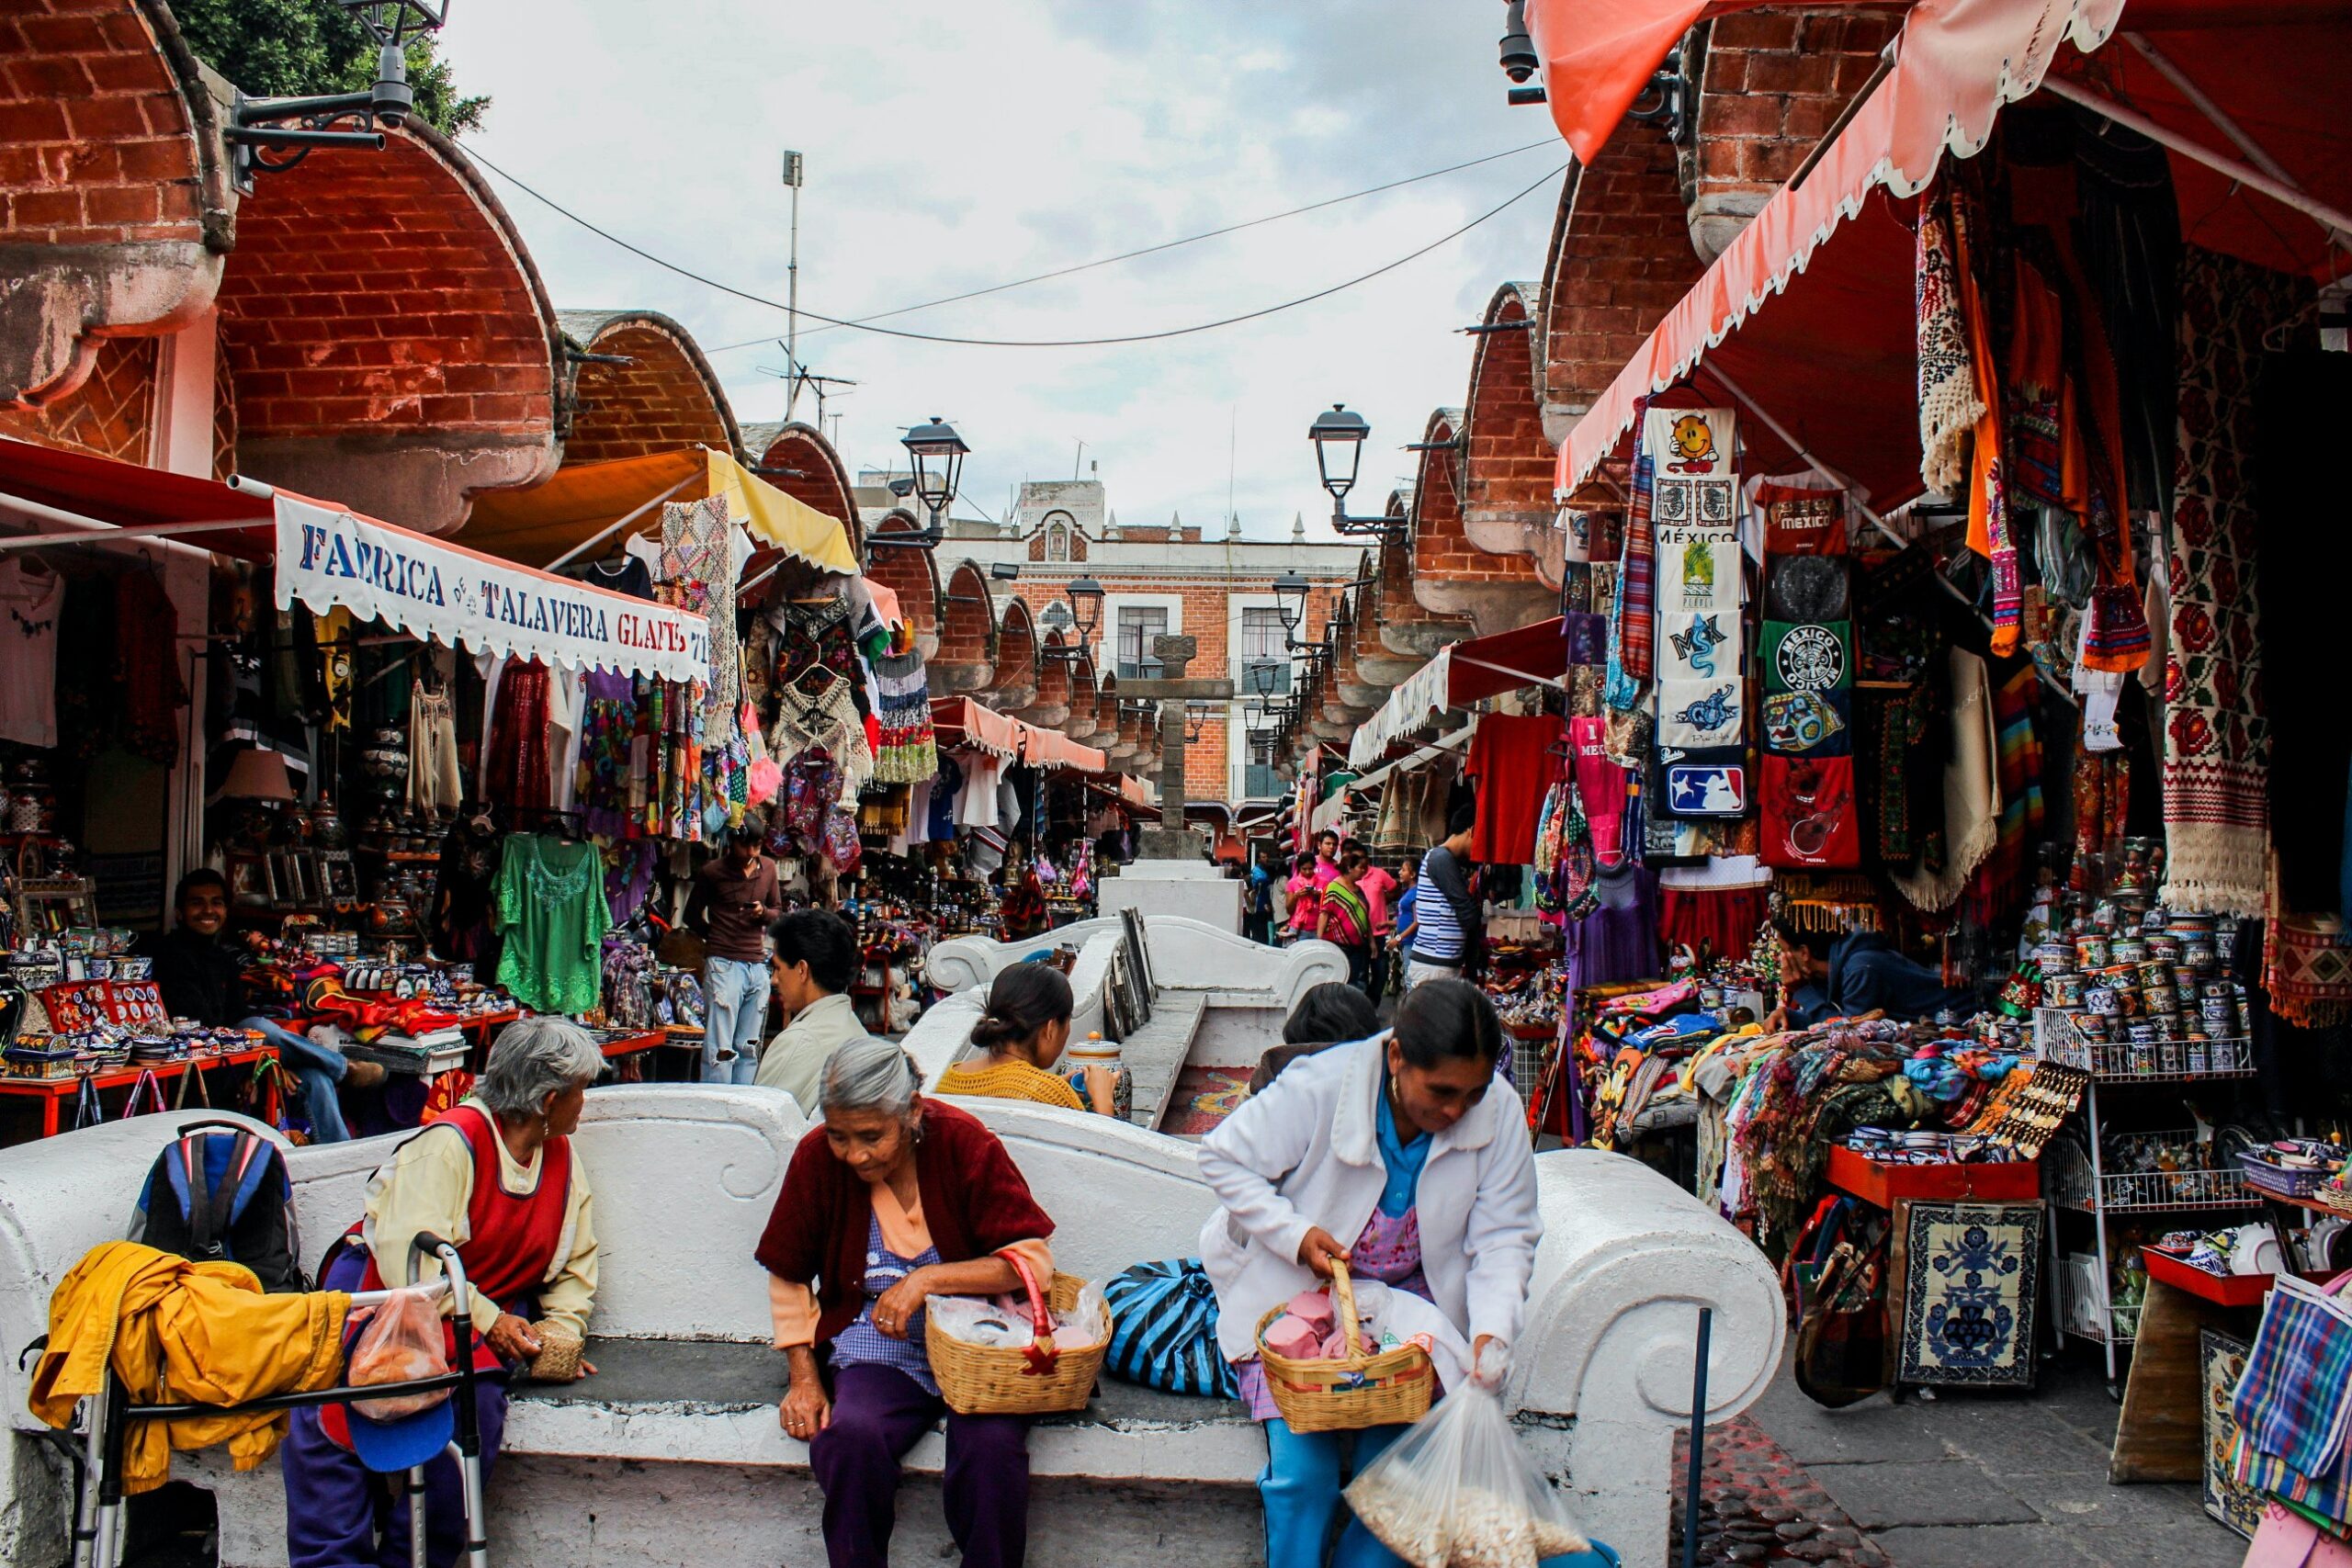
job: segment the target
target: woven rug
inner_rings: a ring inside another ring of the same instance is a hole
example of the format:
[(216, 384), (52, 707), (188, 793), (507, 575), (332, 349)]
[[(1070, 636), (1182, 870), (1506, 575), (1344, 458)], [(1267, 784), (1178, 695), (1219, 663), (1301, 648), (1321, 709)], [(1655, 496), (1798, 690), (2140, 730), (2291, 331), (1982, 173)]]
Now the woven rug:
[(1251, 1067), (1184, 1066), (1180, 1073), (1171, 1107), (1159, 1130), (1177, 1135), (1204, 1136), (1232, 1113), (1247, 1097)]
[(1910, 1199), (1901, 1205), (1894, 1289), (1899, 1289), (1902, 1330), (1897, 1373), (1900, 1382), (1986, 1387), (2032, 1386), (2039, 1268), (2045, 1214), (2042, 1203), (1992, 1204)]
[(2257, 615), (2256, 418), (2265, 332), (2293, 315), (2308, 296), (2299, 281), (2192, 245), (2183, 258), (2177, 484), (2167, 562), (2172, 609), (2165, 682), (2166, 705), (2163, 792), (2168, 854), (2163, 899), (2176, 909), (2261, 915), (2269, 828), (2267, 785), (2272, 739), (2264, 704)]

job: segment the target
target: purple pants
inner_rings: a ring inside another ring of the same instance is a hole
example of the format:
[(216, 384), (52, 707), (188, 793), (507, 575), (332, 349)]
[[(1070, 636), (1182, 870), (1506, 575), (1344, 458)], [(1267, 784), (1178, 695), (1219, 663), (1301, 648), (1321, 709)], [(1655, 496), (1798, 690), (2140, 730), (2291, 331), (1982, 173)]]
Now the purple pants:
[(945, 1419), (944, 1513), (967, 1568), (1019, 1568), (1024, 1560), (1030, 1474), (1025, 1443), (1029, 1419), (1022, 1416), (956, 1415), (902, 1371), (883, 1366), (856, 1364), (837, 1369), (831, 1422), (811, 1442), (811, 1468), (825, 1498), (822, 1522), (831, 1568), (887, 1568), (901, 1457), (944, 1413)]
[[(377, 1475), (323, 1434), (317, 1407), (303, 1406), (292, 1411), (288, 1434), (280, 1450), (287, 1504), (287, 1536), (289, 1568), (407, 1568), (411, 1529), (403, 1477)], [(450, 1568), (464, 1552), (464, 1517), (461, 1482), (457, 1462), (447, 1452), (425, 1467), (427, 1552), (432, 1568)], [(485, 1486), (500, 1446), (508, 1400), (504, 1381), (495, 1374), (481, 1374), (475, 1386)], [(322, 1290), (358, 1290), (367, 1259), (363, 1251), (340, 1250), (321, 1283)]]

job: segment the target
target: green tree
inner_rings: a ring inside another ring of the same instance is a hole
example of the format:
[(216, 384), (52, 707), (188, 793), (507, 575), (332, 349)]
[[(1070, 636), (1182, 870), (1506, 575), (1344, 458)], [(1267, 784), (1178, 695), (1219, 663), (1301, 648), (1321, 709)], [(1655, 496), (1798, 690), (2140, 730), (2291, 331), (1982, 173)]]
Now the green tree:
[[(336, 0), (172, 0), (173, 14), (192, 51), (251, 96), (286, 96), (363, 91), (374, 82), (378, 50), (361, 25)], [(411, 40), (405, 50), (418, 113), (437, 130), (452, 136), (479, 128), (491, 101), (487, 96), (458, 96), (447, 64), (436, 57), (435, 37), (426, 33)]]

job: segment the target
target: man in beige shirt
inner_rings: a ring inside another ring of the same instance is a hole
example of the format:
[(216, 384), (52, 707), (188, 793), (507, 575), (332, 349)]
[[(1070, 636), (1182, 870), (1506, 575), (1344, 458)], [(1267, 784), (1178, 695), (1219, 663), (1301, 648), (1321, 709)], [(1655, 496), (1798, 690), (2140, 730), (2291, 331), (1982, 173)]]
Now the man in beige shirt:
[(846, 994), (859, 968), (855, 932), (840, 916), (825, 910), (805, 909), (784, 914), (772, 927), (771, 978), (774, 991), (790, 1021), (760, 1055), (755, 1083), (790, 1092), (806, 1115), (820, 1117), (818, 1091), (825, 1064), (842, 1044), (869, 1037)]

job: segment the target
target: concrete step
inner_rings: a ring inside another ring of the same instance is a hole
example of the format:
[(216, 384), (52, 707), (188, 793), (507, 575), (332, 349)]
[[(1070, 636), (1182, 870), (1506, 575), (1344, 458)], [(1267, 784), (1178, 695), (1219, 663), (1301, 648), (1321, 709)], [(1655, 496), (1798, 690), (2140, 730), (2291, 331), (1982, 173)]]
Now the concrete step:
[(1121, 1043), (1122, 1056), (1133, 1078), (1131, 1122), (1147, 1129), (1157, 1129), (1171, 1100), (1179, 1075), (1188, 1056), (1205, 1010), (1205, 1001), (1196, 995), (1161, 990), (1153, 996), (1151, 1019)]

